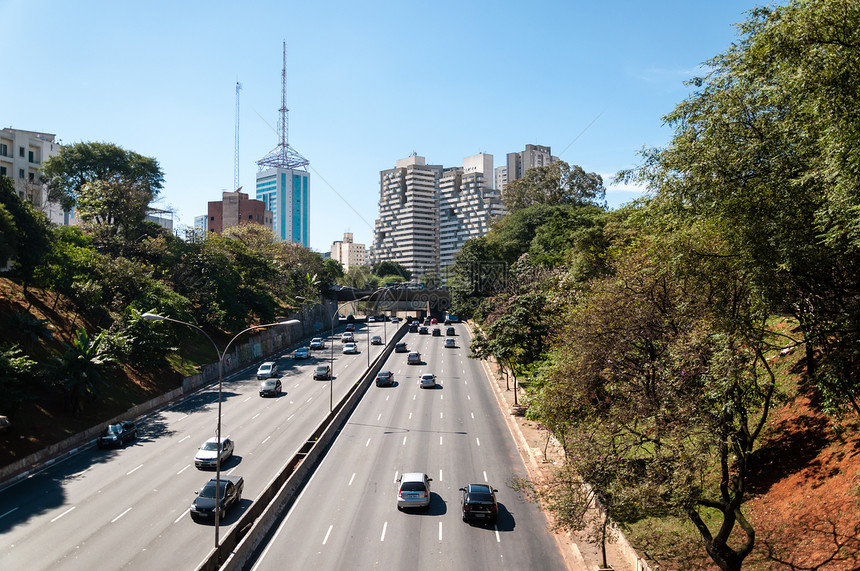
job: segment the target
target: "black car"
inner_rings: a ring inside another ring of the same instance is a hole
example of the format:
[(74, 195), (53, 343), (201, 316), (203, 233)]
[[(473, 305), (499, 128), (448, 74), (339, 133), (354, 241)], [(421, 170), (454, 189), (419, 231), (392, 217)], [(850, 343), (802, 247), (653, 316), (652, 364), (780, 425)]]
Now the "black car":
[(432, 329), (432, 336), (441, 336), (441, 332), (440, 328), (436, 327)]
[(397, 342), (395, 346), (395, 352), (398, 353), (408, 352), (407, 344), (404, 342)]
[(486, 484), (471, 484), (459, 490), (463, 493), (461, 499), (463, 521), (484, 521), (495, 524), (497, 522), (498, 510), (495, 494), (497, 490)]
[(380, 370), (376, 376), (375, 381), (376, 386), (380, 387), (385, 386), (390, 386), (394, 385), (394, 375), (391, 371), (387, 370)]
[(420, 326), (418, 332), (421, 335), (425, 335), (429, 333), (428, 328), (425, 326)]
[(125, 421), (120, 423), (108, 425), (102, 432), (98, 438), (97, 443), (99, 448), (121, 447), (127, 442), (134, 440), (137, 436), (137, 429), (135, 423), (131, 421)]
[(448, 327), (446, 330), (446, 336), (452, 337), (456, 335), (456, 331), (455, 331), (454, 327)]
[(318, 379), (326, 380), (330, 379), (331, 373), (331, 369), (329, 365), (318, 365), (314, 371), (313, 376), (314, 381)]
[[(231, 506), (240, 504), (244, 483), (242, 476), (220, 476), (220, 489), (218, 496), (220, 507), (218, 517), (219, 521), (224, 519), (226, 512)], [(197, 495), (190, 508), (190, 515), (193, 520), (215, 518), (216, 494), (216, 479), (209, 480)]]
[(408, 327), (408, 332), (412, 333), (416, 333), (418, 330), (418, 326), (414, 324), (410, 324)]

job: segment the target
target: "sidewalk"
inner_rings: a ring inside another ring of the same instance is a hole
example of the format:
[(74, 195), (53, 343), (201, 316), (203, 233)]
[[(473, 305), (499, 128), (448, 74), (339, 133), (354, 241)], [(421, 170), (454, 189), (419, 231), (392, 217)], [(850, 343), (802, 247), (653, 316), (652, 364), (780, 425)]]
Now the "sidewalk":
[[(483, 366), (517, 448), (533, 482), (548, 479), (557, 463), (561, 463), (563, 452), (555, 439), (551, 439), (547, 445), (548, 431), (537, 427), (535, 422), (527, 420), (523, 415), (515, 413), (513, 382), (509, 390), (504, 377), (499, 377), (497, 365), (482, 360)], [(567, 563), (567, 568), (572, 571), (594, 571), (601, 568), (602, 560), (600, 546), (588, 542), (582, 533), (572, 532), (554, 532), (559, 548)], [(636, 571), (635, 556), (632, 560), (624, 553), (626, 540), (622, 539), (607, 545), (607, 562), (616, 571)], [(517, 396), (520, 404), (524, 395), (520, 389)], [(550, 517), (547, 513), (547, 528), (551, 527)]]

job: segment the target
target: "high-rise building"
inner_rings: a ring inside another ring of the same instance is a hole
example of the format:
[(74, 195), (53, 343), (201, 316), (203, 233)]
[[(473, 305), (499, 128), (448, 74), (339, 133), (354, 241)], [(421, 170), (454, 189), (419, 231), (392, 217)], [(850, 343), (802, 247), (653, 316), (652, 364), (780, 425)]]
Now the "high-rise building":
[(504, 191), (504, 187), (510, 182), (521, 178), (528, 169), (540, 166), (545, 166), (559, 161), (558, 157), (552, 156), (550, 147), (544, 146), (527, 144), (524, 151), (516, 153), (508, 153), (506, 157), (506, 164), (495, 169), (495, 188), (500, 191)]
[(504, 212), (499, 192), (493, 188), (493, 156), (482, 153), (464, 159), (463, 167), (445, 169), (439, 181), (439, 257), (441, 270), (454, 264), (454, 257), (467, 240), (485, 235), (489, 230), (491, 220), (502, 216)]
[(261, 200), (249, 199), (247, 193), (224, 191), (222, 195), (222, 201), (209, 201), (208, 206), (208, 231), (213, 233), (220, 234), (227, 228), (244, 224), (258, 224), (268, 227), (272, 226), (272, 213), (265, 208), (265, 204)]
[(397, 161), (395, 168), (380, 172), (380, 187), (379, 214), (375, 224), (371, 261), (375, 263), (387, 260), (398, 262), (412, 273), (414, 279), (419, 279), (427, 273), (439, 273), (439, 239), (438, 182), (443, 170), (442, 165), (427, 165), (424, 157), (413, 154)]
[(286, 48), (284, 42), (283, 51), (282, 84), (282, 97), (278, 124), (279, 145), (257, 162), (260, 170), (256, 176), (256, 197), (265, 203), (267, 209), (272, 212), (272, 229), (277, 239), (299, 243), (306, 247), (310, 247), (309, 234), (309, 174), (307, 168), (310, 162), (288, 144), (288, 110), (286, 106)]
[(40, 182), (41, 171), (45, 161), (59, 153), (61, 146), (53, 134), (5, 128), (0, 131), (0, 174), (11, 178), (19, 197), (30, 202), (47, 216), (51, 222), (60, 225), (69, 225), (74, 223), (73, 212), (64, 211), (58, 203), (48, 200), (47, 186)]
[(330, 258), (338, 261), (342, 264), (344, 272), (348, 272), (351, 267), (367, 265), (367, 250), (365, 244), (358, 244), (353, 242), (353, 233), (344, 233), (343, 241), (335, 241), (332, 245), (330, 254)]

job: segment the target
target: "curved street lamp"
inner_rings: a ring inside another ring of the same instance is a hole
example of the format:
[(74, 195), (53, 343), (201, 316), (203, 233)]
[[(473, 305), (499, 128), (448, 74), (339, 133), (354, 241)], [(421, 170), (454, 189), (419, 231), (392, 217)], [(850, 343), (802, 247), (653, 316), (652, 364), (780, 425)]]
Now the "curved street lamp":
[(212, 344), (218, 356), (219, 375), (218, 384), (218, 407), (216, 431), (217, 446), (216, 465), (215, 519), (215, 545), (216, 551), (220, 546), (219, 534), (220, 512), (220, 483), (221, 461), (221, 416), (222, 398), (223, 364), (224, 359), (234, 341), (246, 332), (281, 325), (301, 325), (300, 320), (291, 320), (254, 326), (245, 329), (236, 334), (227, 344), (222, 352), (212, 338), (200, 327), (191, 323), (148, 312), (141, 314), (142, 318), (151, 321), (168, 321), (191, 327), (202, 333)]

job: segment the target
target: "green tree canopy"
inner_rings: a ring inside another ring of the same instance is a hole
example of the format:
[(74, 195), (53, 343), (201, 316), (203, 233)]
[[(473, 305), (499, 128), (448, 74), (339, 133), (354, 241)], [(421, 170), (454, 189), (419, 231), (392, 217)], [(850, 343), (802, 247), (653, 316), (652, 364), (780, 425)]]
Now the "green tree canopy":
[(509, 182), (506, 186), (502, 196), (505, 207), (511, 212), (537, 204), (556, 205), (565, 204), (572, 205), (595, 204), (602, 201), (605, 195), (602, 177), (595, 173), (587, 173), (578, 165), (571, 166), (562, 160), (549, 165), (530, 168), (524, 174), (522, 178)]

